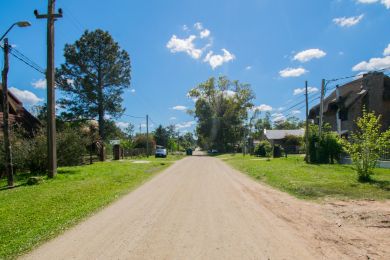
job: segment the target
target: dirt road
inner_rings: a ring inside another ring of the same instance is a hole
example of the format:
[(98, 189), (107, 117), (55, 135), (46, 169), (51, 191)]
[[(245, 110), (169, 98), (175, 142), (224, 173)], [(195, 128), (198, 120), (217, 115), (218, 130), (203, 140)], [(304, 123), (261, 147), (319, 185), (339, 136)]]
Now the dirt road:
[[(260, 259), (390, 259), (390, 228), (367, 227), (358, 222), (348, 222), (342, 217), (339, 208), (348, 208), (349, 203), (329, 203), (321, 204), (302, 201), (258, 183), (232, 169), (219, 159), (193, 156), (180, 161), (141, 187), (62, 235), (38, 248), (24, 258), (31, 259)], [(386, 208), (389, 204), (377, 202), (380, 209)], [(384, 217), (390, 216), (390, 212), (384, 212)], [(355, 206), (354, 211), (360, 211)]]

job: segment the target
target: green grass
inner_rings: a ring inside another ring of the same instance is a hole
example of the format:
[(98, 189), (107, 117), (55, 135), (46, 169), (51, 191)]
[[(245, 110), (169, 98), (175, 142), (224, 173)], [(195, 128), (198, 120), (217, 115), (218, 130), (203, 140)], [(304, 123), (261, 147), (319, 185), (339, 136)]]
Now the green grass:
[(258, 180), (266, 183), (276, 188), (286, 192), (299, 198), (308, 199), (321, 199), (329, 197), (340, 199), (368, 199), (381, 200), (390, 199), (390, 169), (375, 169), (375, 173), (372, 177), (373, 180), (369, 183), (358, 183), (356, 174), (351, 165), (320, 165), (306, 164), (301, 156), (289, 156), (289, 158), (270, 159), (269, 161), (254, 157), (238, 155), (222, 155), (218, 156), (235, 168)]
[[(42, 184), (31, 186), (26, 185), (26, 177), (19, 176), (17, 180), (17, 188), (0, 190), (0, 259), (14, 258), (62, 232), (121, 196), (126, 194), (169, 166), (174, 161), (183, 157), (177, 156), (170, 156), (166, 159), (160, 159), (150, 158), (151, 163), (145, 164), (135, 164), (128, 161), (123, 161), (96, 163), (92, 165), (73, 167), (64, 167), (59, 169), (56, 178), (52, 179), (45, 178)], [(6, 183), (4, 179), (0, 181), (0, 187), (4, 187)]]

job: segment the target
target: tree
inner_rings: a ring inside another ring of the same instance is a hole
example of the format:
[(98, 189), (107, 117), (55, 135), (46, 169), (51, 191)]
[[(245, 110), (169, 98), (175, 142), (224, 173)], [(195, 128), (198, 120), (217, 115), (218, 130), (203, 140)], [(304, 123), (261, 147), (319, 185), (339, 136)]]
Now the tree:
[(196, 146), (196, 141), (193, 135), (194, 134), (190, 132), (186, 132), (181, 138), (182, 138), (181, 142), (180, 142), (182, 146), (186, 149), (190, 148), (194, 148), (195, 144)]
[(220, 77), (216, 79), (213, 77), (200, 84), (189, 92), (189, 96), (196, 99), (195, 110), (191, 112), (198, 121), (196, 131), (198, 138), (198, 144), (205, 149), (216, 149), (222, 152), (231, 151), (242, 141), (244, 132), (244, 124), (248, 117), (248, 112), (253, 106), (252, 100), (256, 97), (248, 84), (243, 84), (238, 81), (231, 81), (225, 77)]
[(169, 137), (169, 132), (161, 125), (160, 125), (155, 129), (154, 134), (155, 140), (157, 145), (161, 145), (162, 146), (167, 147), (170, 136)]
[(363, 109), (363, 115), (357, 121), (357, 131), (353, 132), (350, 137), (350, 142), (345, 139), (341, 139), (345, 151), (350, 155), (358, 175), (358, 180), (364, 182), (370, 180), (373, 170), (376, 166), (377, 162), (380, 158), (381, 152), (390, 147), (390, 129), (384, 132), (380, 132), (381, 126), (380, 122), (381, 118), (381, 115), (377, 116), (372, 112), (370, 113)]
[(293, 116), (291, 117), (289, 117), (285, 120), (280, 120), (275, 122), (274, 125), (274, 129), (281, 130), (286, 130), (299, 129), (304, 127), (305, 123), (305, 122), (298, 119), (297, 117)]
[(73, 44), (66, 44), (64, 51), (65, 63), (61, 65), (57, 71), (58, 87), (63, 91), (64, 97), (58, 102), (76, 119), (82, 118), (87, 119), (98, 118), (99, 128), (99, 134), (101, 138), (106, 139), (105, 125), (105, 116), (110, 116), (116, 118), (123, 114), (124, 110), (122, 106), (122, 96), (124, 89), (130, 87), (131, 71), (130, 59), (129, 55), (125, 50), (121, 49), (108, 32), (98, 29), (94, 31), (85, 31), (81, 38)]
[(266, 112), (264, 117), (257, 120), (254, 125), (255, 129), (254, 138), (260, 138), (265, 129), (272, 130), (271, 112)]

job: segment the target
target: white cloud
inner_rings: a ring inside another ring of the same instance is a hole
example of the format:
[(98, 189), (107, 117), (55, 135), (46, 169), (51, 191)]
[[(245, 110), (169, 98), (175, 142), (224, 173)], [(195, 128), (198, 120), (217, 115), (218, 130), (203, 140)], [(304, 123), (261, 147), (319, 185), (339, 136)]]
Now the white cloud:
[(37, 89), (46, 89), (47, 85), (46, 83), (46, 79), (39, 79), (36, 81), (31, 83), (32, 86)]
[(317, 58), (318, 59), (323, 57), (327, 54), (323, 51), (319, 49), (307, 49), (309, 50), (305, 50), (296, 54), (293, 59), (302, 62), (307, 62), (315, 58)]
[(252, 110), (255, 110), (253, 111), (257, 110), (261, 112), (273, 111), (272, 110), (274, 109), (270, 106), (265, 104), (262, 104), (258, 106), (253, 108)]
[(183, 111), (187, 110), (187, 107), (186, 106), (178, 105), (171, 108), (174, 109), (172, 110)]
[[(293, 95), (297, 95), (305, 93), (305, 88), (296, 88), (298, 89), (294, 89)], [(319, 91), (319, 89), (315, 87), (308, 87), (308, 91), (309, 95), (311, 93), (315, 93)]]
[(131, 93), (135, 93), (137, 91), (135, 89), (131, 89), (130, 91)]
[(206, 62), (208, 62), (212, 68), (213, 69), (214, 69), (226, 63), (235, 59), (235, 56), (225, 49), (222, 49), (223, 53), (223, 55), (215, 54), (211, 51), (207, 54), (203, 61)]
[(188, 31), (189, 29), (187, 25), (183, 25), (182, 28), (183, 31)]
[(296, 115), (301, 113), (301, 111), (299, 110), (294, 110), (290, 113), (293, 115)]
[(203, 30), (203, 26), (202, 23), (198, 22), (194, 24), (194, 28), (200, 31)]
[(252, 66), (248, 66), (244, 69), (249, 70), (253, 69), (252, 68)]
[(384, 5), (387, 9), (390, 9), (390, 0), (357, 0), (357, 2), (365, 4), (370, 4), (379, 2)]
[(371, 71), (378, 70), (390, 67), (390, 56), (385, 56), (387, 57), (379, 58), (372, 58), (368, 61), (363, 61), (359, 63), (352, 68), (353, 71)]
[(390, 56), (390, 43), (385, 49), (383, 53), (384, 56)]
[(127, 122), (116, 122), (115, 125), (121, 129), (123, 130), (129, 126), (129, 123)]
[(231, 90), (227, 90), (222, 93), (226, 96), (224, 97), (234, 97), (236, 94), (236, 92)]
[(17, 88), (13, 87), (11, 87), (10, 90), (21, 102), (27, 105), (34, 105), (38, 103), (43, 101), (43, 99), (38, 97), (33, 93), (29, 91), (25, 90), (21, 90)]
[(358, 16), (348, 17), (343, 17), (335, 18), (334, 17), (333, 22), (341, 27), (351, 27), (358, 24), (363, 18), (365, 16), (362, 14)]
[(270, 116), (272, 116), (272, 120), (275, 122), (285, 121), (286, 119), (286, 117), (281, 113), (275, 113)]
[(199, 59), (202, 55), (202, 50), (196, 48), (193, 42), (197, 37), (195, 35), (191, 35), (187, 38), (185, 39), (181, 39), (179, 38), (175, 35), (173, 35), (169, 41), (166, 46), (173, 53), (180, 52), (184, 52), (188, 54), (190, 56), (195, 59)]
[(196, 122), (194, 121), (190, 121), (181, 123), (175, 125), (177, 129), (189, 128), (196, 124)]
[(170, 117), (169, 120), (173, 121), (177, 119), (176, 117)]
[(302, 68), (287, 68), (279, 72), (280, 76), (285, 78), (288, 77), (298, 77), (308, 72), (307, 70), (301, 67)]
[(200, 32), (200, 37), (201, 39), (206, 38), (210, 36), (210, 31), (207, 29), (205, 29)]

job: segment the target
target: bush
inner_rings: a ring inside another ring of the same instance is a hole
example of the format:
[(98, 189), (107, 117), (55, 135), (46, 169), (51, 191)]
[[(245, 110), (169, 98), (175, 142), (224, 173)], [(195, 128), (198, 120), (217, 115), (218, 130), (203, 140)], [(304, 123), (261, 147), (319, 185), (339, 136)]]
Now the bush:
[(345, 150), (350, 156), (357, 172), (359, 181), (369, 181), (373, 172), (373, 170), (376, 166), (378, 160), (379, 160), (381, 151), (389, 148), (390, 144), (390, 129), (382, 133), (380, 132), (381, 126), (380, 122), (381, 116), (376, 117), (374, 113), (369, 113), (363, 108), (363, 116), (357, 120), (357, 124), (358, 130), (351, 134), (350, 142), (342, 138), (341, 141)]
[(257, 156), (266, 157), (270, 157), (272, 153), (272, 148), (271, 144), (267, 141), (266, 140), (262, 141), (257, 145), (255, 149), (255, 153)]
[(83, 137), (76, 129), (71, 128), (67, 128), (61, 132), (57, 134), (57, 150), (58, 166), (72, 166), (79, 165), (83, 163), (83, 157), (87, 152), (86, 147), (88, 144), (88, 139)]
[(318, 163), (327, 164), (331, 163), (333, 164), (335, 160), (339, 160), (342, 151), (342, 147), (337, 134), (331, 131), (330, 125), (325, 125), (323, 128), (323, 132), (321, 137), (319, 137), (318, 126), (312, 124), (310, 128), (309, 145), (309, 157), (311, 163)]
[[(29, 172), (33, 174), (45, 174), (47, 167), (47, 139), (45, 131), (38, 131), (33, 137), (24, 135), (23, 131), (13, 130), (11, 136), (12, 154), (13, 160), (14, 172)], [(71, 166), (83, 164), (83, 157), (86, 152), (87, 138), (83, 137), (78, 129), (68, 127), (57, 133), (57, 154), (58, 166)], [(0, 171), (4, 169), (4, 155), (3, 142), (0, 141), (1, 148), (0, 151)]]

